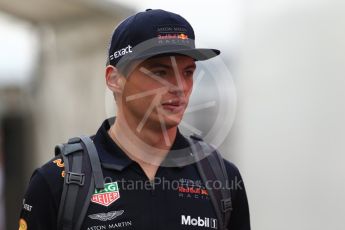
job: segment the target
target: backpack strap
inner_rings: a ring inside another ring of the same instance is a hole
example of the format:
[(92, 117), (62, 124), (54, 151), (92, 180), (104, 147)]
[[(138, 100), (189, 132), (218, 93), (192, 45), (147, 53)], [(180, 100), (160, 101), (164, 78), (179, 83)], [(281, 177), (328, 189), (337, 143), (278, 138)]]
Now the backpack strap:
[(95, 179), (95, 187), (98, 189), (104, 189), (104, 183), (102, 170), (101, 165), (96, 148), (93, 142), (90, 137), (83, 135), (81, 136), (80, 137), (81, 141), (83, 142), (86, 148), (90, 161), (94, 179)]
[(59, 208), (57, 224), (58, 223), (58, 230), (79, 230), (81, 227), (90, 203), (91, 197), (94, 191), (95, 187), (100, 189), (104, 188), (103, 174), (101, 168), (101, 166), (96, 149), (90, 137), (85, 136), (81, 136), (69, 139), (68, 143), (56, 146), (55, 149), (55, 154), (60, 155), (63, 159), (65, 167), (65, 175), (63, 189)]
[[(196, 136), (192, 136), (189, 140), (192, 151), (196, 161), (196, 165), (199, 173), (203, 181), (208, 192), (219, 222), (220, 229), (226, 230), (230, 220), (231, 212), (232, 208), (231, 193), (229, 188), (226, 188), (229, 183), (229, 181), (225, 166), (224, 161), (220, 154), (216, 149), (202, 141), (200, 137)], [(221, 188), (214, 188), (214, 182), (219, 181)]]

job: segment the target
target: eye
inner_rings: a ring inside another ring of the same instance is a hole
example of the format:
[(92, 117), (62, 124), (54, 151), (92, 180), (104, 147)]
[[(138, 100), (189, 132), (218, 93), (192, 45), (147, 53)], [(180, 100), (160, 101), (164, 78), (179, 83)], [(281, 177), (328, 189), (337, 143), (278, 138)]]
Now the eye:
[(188, 77), (192, 77), (194, 75), (194, 71), (196, 70), (193, 69), (188, 70), (184, 71), (184, 76)]
[(151, 72), (157, 76), (163, 77), (167, 75), (167, 71), (163, 70), (154, 70)]

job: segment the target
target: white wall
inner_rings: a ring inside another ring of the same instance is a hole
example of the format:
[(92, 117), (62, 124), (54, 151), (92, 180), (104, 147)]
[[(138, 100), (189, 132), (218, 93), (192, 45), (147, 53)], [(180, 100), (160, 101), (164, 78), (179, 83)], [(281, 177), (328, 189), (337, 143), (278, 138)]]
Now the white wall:
[(231, 137), (231, 152), (235, 152), (237, 161), (243, 173), (249, 197), (253, 229), (268, 230), (322, 230), (327, 229), (338, 230), (345, 229), (344, 217), (345, 213), (345, 103), (345, 73), (344, 69), (345, 55), (345, 23), (344, 4), (327, 1), (320, 2), (308, 1), (267, 1), (254, 1), (246, 10), (240, 61), (240, 65), (235, 75), (238, 92), (238, 110), (235, 124)]

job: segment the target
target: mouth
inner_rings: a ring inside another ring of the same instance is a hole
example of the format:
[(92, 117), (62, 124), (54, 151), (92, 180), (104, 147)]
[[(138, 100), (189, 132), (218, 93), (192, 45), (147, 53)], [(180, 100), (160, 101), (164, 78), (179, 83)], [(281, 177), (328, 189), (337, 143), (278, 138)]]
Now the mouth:
[(170, 99), (162, 102), (161, 105), (163, 109), (168, 111), (171, 112), (175, 113), (183, 111), (186, 105), (186, 102), (184, 100), (178, 99)]

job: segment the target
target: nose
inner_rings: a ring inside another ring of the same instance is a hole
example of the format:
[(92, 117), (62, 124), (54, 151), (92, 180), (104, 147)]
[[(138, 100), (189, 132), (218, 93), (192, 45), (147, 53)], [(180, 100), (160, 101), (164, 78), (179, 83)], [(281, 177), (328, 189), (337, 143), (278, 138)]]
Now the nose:
[(184, 91), (182, 87), (176, 86), (172, 86), (171, 88), (170, 86), (168, 92), (171, 94), (173, 94), (180, 97), (181, 96), (184, 94)]
[(169, 93), (179, 96), (181, 96), (188, 92), (189, 90), (189, 85), (187, 81), (182, 77), (182, 73), (179, 74), (173, 77), (173, 80), (171, 81), (171, 85), (168, 90)]

